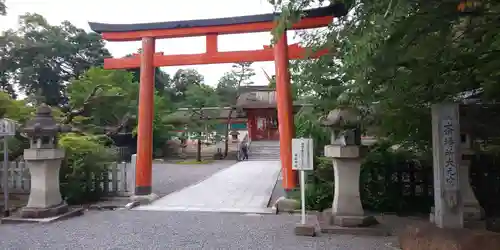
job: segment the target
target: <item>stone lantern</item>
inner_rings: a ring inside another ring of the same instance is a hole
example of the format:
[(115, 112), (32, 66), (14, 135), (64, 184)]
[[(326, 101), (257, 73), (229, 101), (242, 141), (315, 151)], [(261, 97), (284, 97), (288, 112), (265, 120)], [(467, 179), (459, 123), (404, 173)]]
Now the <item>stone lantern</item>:
[(59, 173), (61, 162), (65, 155), (64, 150), (57, 148), (57, 137), (58, 133), (71, 131), (70, 127), (64, 127), (55, 123), (50, 106), (43, 104), (36, 110), (36, 116), (31, 120), (27, 122), (23, 132), (29, 137), (30, 143), (30, 148), (24, 150), (24, 159), (29, 169), (31, 177), (31, 188), (28, 203), (21, 211), (20, 216), (24, 218), (45, 218), (54, 217), (68, 212), (68, 206), (62, 199), (59, 186)]
[(331, 111), (322, 123), (332, 129), (331, 145), (325, 146), (325, 156), (331, 158), (333, 162), (335, 181), (334, 198), (332, 206), (331, 223), (337, 226), (346, 227), (351, 227), (368, 226), (377, 222), (372, 216), (366, 216), (362, 207), (360, 196), (359, 186), (360, 170), (362, 158), (362, 152), (360, 126), (360, 116), (355, 110), (343, 108), (344, 109), (336, 109)]
[(465, 220), (479, 220), (483, 219), (483, 211), (473, 191), (469, 178), (471, 159), (474, 155), (474, 152), (472, 148), (472, 140), (470, 135), (466, 134), (461, 134), (461, 147), (462, 157), (460, 162), (459, 169), (460, 182), (459, 182), (461, 193), (462, 199), (464, 206), (463, 215)]

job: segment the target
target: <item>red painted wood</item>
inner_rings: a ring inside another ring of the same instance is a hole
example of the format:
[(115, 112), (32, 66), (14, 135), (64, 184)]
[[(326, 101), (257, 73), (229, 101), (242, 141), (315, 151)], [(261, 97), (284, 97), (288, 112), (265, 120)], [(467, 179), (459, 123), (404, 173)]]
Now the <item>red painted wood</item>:
[(155, 38), (144, 38), (142, 41), (142, 49), (140, 73), (139, 106), (138, 104), (138, 124), (137, 147), (136, 178), (136, 190), (143, 189), (149, 189), (148, 193), (142, 193), (137, 195), (150, 195), (152, 184), (152, 158), (153, 150), (152, 146), (154, 106), (154, 76), (153, 55), (155, 52)]
[(274, 48), (275, 53), (276, 91), (279, 126), (280, 146), (280, 157), (283, 173), (283, 187), (288, 190), (292, 189), (296, 187), (296, 172), (292, 170), (292, 140), (295, 128), (294, 123), (293, 106), (292, 102), (290, 78), (288, 66), (288, 56), (287, 35), (285, 31), (277, 42)]
[(279, 140), (279, 134), (277, 124), (277, 120), (276, 109), (252, 109), (248, 110), (247, 109), (249, 133), (249, 137), (254, 141), (263, 140)]
[(247, 110), (247, 114), (248, 120), (247, 125), (248, 129), (248, 133), (249, 137), (252, 141), (255, 140), (256, 140), (256, 122), (255, 115), (253, 110)]
[[(260, 50), (222, 52), (214, 52), (216, 41), (212, 36), (211, 40), (207, 38), (207, 47), (208, 53), (196, 54), (172, 55), (164, 55), (162, 51), (154, 54), (154, 67), (177, 66), (192, 65), (213, 64), (230, 63), (247, 62), (270, 61), (274, 61), (274, 55), (273, 48), (266, 46)], [(133, 56), (121, 58), (104, 58), (104, 69), (123, 69), (138, 68), (140, 65), (140, 55), (135, 54)], [(321, 50), (311, 54), (310, 49), (301, 47), (297, 44), (288, 45), (288, 59), (291, 60), (313, 58), (317, 58), (326, 54), (329, 52), (327, 49)]]

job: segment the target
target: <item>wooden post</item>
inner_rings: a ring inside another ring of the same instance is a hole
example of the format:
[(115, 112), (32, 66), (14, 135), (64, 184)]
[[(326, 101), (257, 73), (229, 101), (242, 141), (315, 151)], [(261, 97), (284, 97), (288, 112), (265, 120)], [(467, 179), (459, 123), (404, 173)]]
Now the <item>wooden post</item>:
[(154, 78), (155, 70), (154, 65), (155, 39), (150, 37), (144, 37), (142, 41), (141, 66), (140, 71), (140, 81), (138, 113), (137, 160), (136, 169), (136, 178), (135, 195), (139, 196), (150, 195), (152, 191), (152, 132), (154, 110)]
[(276, 75), (276, 89), (280, 143), (280, 156), (283, 173), (283, 187), (287, 190), (292, 189), (296, 187), (296, 173), (292, 169), (292, 139), (294, 136), (294, 122), (290, 78), (288, 68), (288, 53), (287, 36), (285, 31), (274, 47), (274, 51)]

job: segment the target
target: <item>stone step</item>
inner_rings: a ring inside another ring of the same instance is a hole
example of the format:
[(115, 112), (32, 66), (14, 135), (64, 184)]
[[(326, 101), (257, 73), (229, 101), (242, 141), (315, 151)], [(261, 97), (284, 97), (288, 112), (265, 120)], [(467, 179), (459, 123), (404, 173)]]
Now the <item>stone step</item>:
[(279, 155), (280, 153), (279, 151), (275, 152), (256, 152), (250, 151), (249, 154), (256, 155)]
[(253, 158), (251, 157), (247, 160), (252, 161), (267, 161), (271, 160), (274, 161), (278, 161), (281, 159), (277, 158)]
[(250, 155), (251, 157), (256, 158), (278, 158), (281, 156), (277, 155), (266, 155), (268, 156), (264, 155), (265, 156), (261, 155)]
[(249, 158), (256, 159), (280, 159), (280, 158), (279, 156), (275, 157), (265, 157), (253, 156), (249, 156)]

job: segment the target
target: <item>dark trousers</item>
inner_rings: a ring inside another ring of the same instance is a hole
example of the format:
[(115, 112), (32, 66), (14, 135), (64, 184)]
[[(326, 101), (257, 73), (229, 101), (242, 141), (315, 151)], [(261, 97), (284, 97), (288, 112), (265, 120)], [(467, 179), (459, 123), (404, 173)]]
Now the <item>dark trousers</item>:
[(243, 160), (248, 160), (248, 150), (245, 148), (242, 149), (243, 156)]

